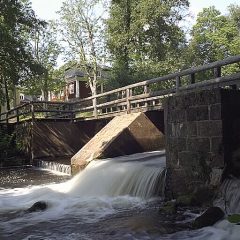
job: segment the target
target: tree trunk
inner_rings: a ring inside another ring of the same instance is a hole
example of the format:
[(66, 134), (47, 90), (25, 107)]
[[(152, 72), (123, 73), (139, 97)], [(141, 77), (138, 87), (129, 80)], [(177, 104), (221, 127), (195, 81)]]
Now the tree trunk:
[(8, 80), (4, 79), (4, 83), (5, 93), (5, 98), (6, 102), (7, 110), (10, 110), (10, 104), (9, 93), (8, 88), (7, 81)]
[(91, 89), (91, 93), (93, 97), (92, 104), (93, 104), (93, 113), (94, 117), (97, 117), (97, 101), (96, 97), (93, 96), (96, 96), (97, 94), (97, 76), (96, 74), (92, 74), (94, 75), (93, 78), (93, 80), (90, 76), (88, 77), (90, 89)]
[(48, 101), (48, 78), (47, 75), (44, 79), (44, 84), (43, 93), (44, 101)]
[(15, 84), (13, 87), (13, 107), (15, 108), (17, 105), (17, 92)]

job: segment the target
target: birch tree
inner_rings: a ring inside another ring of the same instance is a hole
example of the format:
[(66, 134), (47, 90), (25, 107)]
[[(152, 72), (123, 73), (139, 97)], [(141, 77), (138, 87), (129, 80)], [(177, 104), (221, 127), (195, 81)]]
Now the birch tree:
[[(66, 0), (63, 5), (59, 13), (60, 17), (59, 26), (62, 38), (63, 43), (65, 46), (66, 53), (68, 57), (72, 60), (78, 60), (79, 64), (83, 69), (89, 85), (93, 96), (97, 94), (98, 76), (97, 78), (99, 65), (101, 64), (104, 54), (104, 39), (103, 35), (104, 29), (104, 22), (105, 6), (102, 0)], [(96, 105), (95, 100), (92, 104)]]

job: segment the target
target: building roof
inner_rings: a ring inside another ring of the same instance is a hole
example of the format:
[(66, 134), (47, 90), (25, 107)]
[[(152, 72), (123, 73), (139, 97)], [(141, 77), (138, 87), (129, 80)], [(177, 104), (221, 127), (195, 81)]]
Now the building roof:
[(65, 74), (65, 78), (67, 79), (77, 77), (84, 77), (84, 72), (77, 69), (70, 69), (66, 71)]

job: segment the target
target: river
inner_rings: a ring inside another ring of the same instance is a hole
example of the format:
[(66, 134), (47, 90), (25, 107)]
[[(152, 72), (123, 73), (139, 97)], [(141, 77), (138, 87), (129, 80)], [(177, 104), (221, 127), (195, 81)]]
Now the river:
[[(240, 226), (228, 223), (226, 220), (219, 222), (213, 226), (197, 230), (182, 229), (176, 231), (177, 228), (169, 229), (171, 224), (166, 224), (158, 215), (162, 203), (165, 173), (165, 157), (164, 152), (152, 152), (120, 157), (112, 159), (105, 159), (91, 162), (82, 172), (72, 178), (67, 175), (61, 175), (54, 172), (31, 168), (10, 170), (0, 170), (0, 240), (52, 240), (56, 239), (71, 240), (133, 240), (164, 239), (225, 240), (235, 240), (240, 239)], [(27, 212), (26, 210), (39, 200), (47, 203), (47, 210), (38, 212)], [(186, 210), (183, 214), (184, 218), (175, 221), (186, 222), (191, 222), (197, 215)]]

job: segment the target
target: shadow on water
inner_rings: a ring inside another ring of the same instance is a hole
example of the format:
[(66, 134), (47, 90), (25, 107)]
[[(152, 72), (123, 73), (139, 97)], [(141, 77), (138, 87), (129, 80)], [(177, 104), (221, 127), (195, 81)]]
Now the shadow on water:
[(22, 168), (4, 169), (0, 169), (0, 189), (3, 188), (23, 188), (28, 186), (45, 184), (62, 182), (70, 179), (70, 176), (64, 175), (57, 175), (51, 172), (52, 171), (41, 170), (37, 168), (31, 167), (27, 167), (29, 168)]

